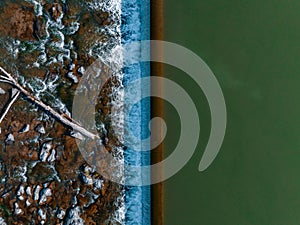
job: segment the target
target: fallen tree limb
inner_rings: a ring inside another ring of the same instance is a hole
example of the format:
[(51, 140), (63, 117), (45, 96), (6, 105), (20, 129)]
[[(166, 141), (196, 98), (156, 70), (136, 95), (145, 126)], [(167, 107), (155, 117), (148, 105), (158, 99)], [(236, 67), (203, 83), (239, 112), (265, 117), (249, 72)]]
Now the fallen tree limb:
[(20, 91), (18, 90), (14, 93), (13, 89), (12, 91), (12, 95), (10, 101), (2, 115), (0, 119), (0, 123), (2, 123), (3, 120), (7, 114), (10, 108), (11, 108), (13, 104), (17, 99), (19, 97)]
[[(10, 74), (0, 66), (0, 70), (3, 74), (4, 75), (0, 75), (0, 82), (4, 82), (10, 84), (16, 88), (24, 95), (30, 100), (57, 119), (62, 123), (76, 131), (79, 132), (85, 136), (89, 138), (94, 139), (98, 136), (90, 132), (81, 126), (75, 121), (71, 118), (69, 120), (61, 114), (57, 112), (49, 106), (44, 103), (35, 97), (18, 83), (11, 74)], [(10, 107), (7, 107), (7, 111), (8, 111)]]

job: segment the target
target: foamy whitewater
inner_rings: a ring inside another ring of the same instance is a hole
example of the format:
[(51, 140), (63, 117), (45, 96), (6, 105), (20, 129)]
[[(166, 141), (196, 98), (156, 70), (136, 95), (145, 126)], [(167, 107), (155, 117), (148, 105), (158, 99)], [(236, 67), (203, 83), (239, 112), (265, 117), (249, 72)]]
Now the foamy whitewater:
[[(121, 27), (122, 39), (122, 44), (130, 43), (135, 41), (150, 40), (150, 0), (122, 0), (122, 23)], [(126, 224), (151, 224), (151, 216), (150, 205), (151, 201), (150, 188), (149, 186), (143, 186), (141, 187), (126, 187)], [(142, 139), (149, 137), (149, 128), (148, 124), (150, 119), (150, 99), (144, 99), (138, 104), (136, 104), (134, 109), (132, 109), (130, 116), (128, 129), (134, 131), (134, 135)], [(150, 75), (150, 67), (149, 63), (141, 63), (128, 66), (123, 71), (124, 76), (123, 80), (124, 86), (135, 80)], [(150, 153), (146, 151), (137, 151), (129, 148), (124, 152), (125, 162), (126, 164), (140, 166), (150, 164)], [(141, 53), (137, 50), (134, 57), (138, 58)], [(144, 90), (140, 90), (141, 93)], [(141, 174), (141, 180), (143, 175)]]

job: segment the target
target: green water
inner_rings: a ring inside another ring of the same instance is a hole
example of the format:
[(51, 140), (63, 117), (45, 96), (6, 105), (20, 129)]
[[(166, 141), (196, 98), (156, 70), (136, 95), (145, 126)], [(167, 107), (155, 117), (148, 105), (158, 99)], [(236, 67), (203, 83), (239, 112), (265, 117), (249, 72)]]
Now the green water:
[[(210, 66), (220, 83), (226, 100), (228, 115), (227, 133), (220, 153), (209, 169), (201, 173), (197, 170), (210, 130), (210, 112), (204, 96), (196, 84), (175, 68), (167, 68), (167, 77), (171, 78), (187, 89), (197, 105), (200, 117), (202, 133), (197, 151), (189, 162), (180, 172), (165, 183), (166, 192), (165, 221), (169, 225), (300, 225), (300, 58), (300, 2), (296, 0), (254, 0), (250, 1), (234, 0), (229, 1), (213, 0), (195, 0), (183, 1), (165, 0), (165, 40), (178, 43), (194, 51)], [(178, 116), (170, 105), (166, 105), (168, 125), (167, 154), (170, 153), (175, 144), (173, 139), (178, 138)]]

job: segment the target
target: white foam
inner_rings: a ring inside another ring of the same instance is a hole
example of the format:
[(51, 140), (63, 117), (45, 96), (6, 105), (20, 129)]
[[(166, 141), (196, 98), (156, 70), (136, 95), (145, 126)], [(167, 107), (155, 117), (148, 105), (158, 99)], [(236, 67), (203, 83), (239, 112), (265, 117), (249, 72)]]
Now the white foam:
[(33, 195), (32, 194), (32, 190), (30, 186), (27, 186), (26, 190), (26, 194), (29, 196)]
[(7, 224), (3, 218), (1, 216), (0, 218), (0, 225), (7, 225)]
[(53, 149), (52, 149), (51, 153), (47, 160), (49, 162), (54, 162), (55, 160), (56, 151)]
[(40, 194), (40, 197), (39, 204), (45, 203), (46, 202), (48, 197), (52, 196), (52, 192), (50, 188), (45, 188), (47, 189), (43, 189)]
[(41, 190), (41, 186), (39, 185), (37, 185), (34, 192), (34, 200), (36, 200), (36, 202), (39, 198), (40, 190)]
[(38, 212), (39, 217), (40, 216), (42, 220), (46, 220), (46, 213), (43, 209), (39, 209)]
[(40, 153), (40, 159), (42, 162), (46, 162), (47, 158), (48, 158), (50, 151), (52, 148), (52, 147), (51, 143), (47, 142), (49, 143), (44, 143), (42, 146)]
[(60, 208), (57, 214), (57, 218), (62, 219), (63, 219), (65, 215), (65, 211), (61, 209)]
[(80, 213), (80, 209), (79, 207), (75, 207), (75, 208), (70, 209), (68, 215), (66, 217), (65, 221), (65, 225), (84, 225), (84, 221), (83, 220), (80, 216), (81, 212)]
[(15, 212), (14, 210), (15, 215), (18, 215), (22, 213), (23, 212), (21, 208), (20, 210), (18, 203), (16, 201), (14, 204), (14, 208)]

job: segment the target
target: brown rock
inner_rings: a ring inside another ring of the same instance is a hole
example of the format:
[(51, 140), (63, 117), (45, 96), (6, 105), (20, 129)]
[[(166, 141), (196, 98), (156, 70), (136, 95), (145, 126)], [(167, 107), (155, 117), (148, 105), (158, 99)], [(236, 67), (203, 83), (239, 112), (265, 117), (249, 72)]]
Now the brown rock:
[(46, 35), (46, 23), (45, 19), (41, 16), (37, 17), (34, 23), (34, 32), (35, 36), (39, 39)]
[(35, 39), (33, 35), (34, 31), (34, 25), (35, 17), (33, 9), (31, 5), (24, 3), (24, 5), (8, 2), (7, 4), (0, 15), (0, 30), (2, 35), (8, 35), (14, 38), (16, 38), (22, 40), (33, 40)]
[(38, 160), (38, 152), (36, 151), (30, 151), (29, 154), (29, 158), (30, 156), (31, 160), (35, 161)]
[(12, 122), (10, 126), (11, 127), (11, 131), (14, 132), (18, 132), (18, 130), (20, 130), (22, 125), (21, 124), (19, 121), (16, 120)]
[(50, 13), (52, 17), (56, 20), (62, 15), (63, 11), (61, 4), (57, 3), (55, 3), (50, 6), (48, 6), (49, 8)]

